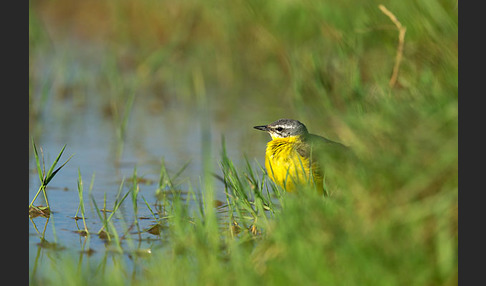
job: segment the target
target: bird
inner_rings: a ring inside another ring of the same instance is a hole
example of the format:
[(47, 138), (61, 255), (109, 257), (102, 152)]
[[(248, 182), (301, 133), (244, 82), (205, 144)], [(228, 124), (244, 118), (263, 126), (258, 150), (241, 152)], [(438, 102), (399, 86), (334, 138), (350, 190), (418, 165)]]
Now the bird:
[(268, 175), (276, 184), (281, 186), (288, 192), (294, 192), (301, 188), (298, 187), (306, 184), (315, 187), (319, 194), (325, 194), (323, 180), (323, 169), (318, 159), (321, 157), (317, 155), (327, 152), (346, 152), (349, 147), (321, 136), (309, 133), (305, 125), (298, 120), (290, 119), (280, 119), (269, 124), (252, 127), (258, 130), (265, 131), (270, 135), (272, 140), (267, 143), (265, 155), (265, 167)]

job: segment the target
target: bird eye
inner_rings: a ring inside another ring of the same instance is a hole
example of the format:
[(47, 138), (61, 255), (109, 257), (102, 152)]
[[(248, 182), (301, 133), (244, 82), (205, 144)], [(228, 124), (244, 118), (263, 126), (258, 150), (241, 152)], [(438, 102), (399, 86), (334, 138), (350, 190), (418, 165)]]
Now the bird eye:
[(281, 131), (284, 129), (281, 127), (277, 127), (276, 130), (280, 132)]

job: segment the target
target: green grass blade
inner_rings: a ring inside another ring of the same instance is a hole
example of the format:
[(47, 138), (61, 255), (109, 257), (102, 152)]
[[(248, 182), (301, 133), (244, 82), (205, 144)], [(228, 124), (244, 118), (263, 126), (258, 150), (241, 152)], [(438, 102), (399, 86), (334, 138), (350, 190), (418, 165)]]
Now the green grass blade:
[(42, 183), (44, 181), (43, 179), (43, 175), (44, 177), (43, 171), (40, 165), (40, 162), (37, 149), (35, 143), (34, 139), (32, 139), (32, 141), (34, 152), (37, 167), (37, 171), (38, 173), (40, 182)]
[(131, 191), (130, 189), (122, 198), (119, 202), (115, 202), (114, 208), (113, 209), (110, 215), (108, 216), (107, 221), (110, 221), (115, 212), (116, 212), (123, 202), (128, 195)]
[(191, 161), (190, 160), (188, 161), (183, 165), (179, 171), (178, 170), (174, 176), (173, 176), (171, 181), (176, 180), (181, 174), (189, 165)]
[(46, 175), (46, 178), (50, 177), (50, 176), (52, 173), (59, 160), (65, 149), (66, 145), (66, 143), (62, 148), (60, 152), (51, 166)]
[(94, 196), (90, 196), (95, 208), (97, 214), (101, 222), (103, 222), (103, 218), (101, 212), (98, 207), (96, 202), (94, 198)]
[(90, 195), (92, 191), (92, 190), (94, 184), (95, 174), (93, 171), (93, 173), (90, 184), (88, 191), (88, 195)]
[[(67, 159), (65, 163), (64, 163), (58, 168), (57, 168), (54, 172), (50, 173), (51, 171), (50, 169), (47, 175), (47, 178), (45, 180), (45, 185), (47, 185), (57, 173), (61, 168), (65, 166), (68, 162), (74, 155), (74, 154)], [(58, 158), (55, 163), (52, 165), (51, 170), (57, 163)]]
[(81, 174), (79, 168), (78, 169), (78, 183), (77, 181), (78, 192), (79, 202), (78, 209), (75, 216), (77, 216), (77, 215), (80, 209), (81, 211), (84, 222), (84, 214), (85, 212), (83, 194), (83, 183)]
[(157, 217), (153, 211), (149, 204), (146, 200), (142, 194), (141, 197), (144, 202), (149, 210), (156, 221), (158, 221)]

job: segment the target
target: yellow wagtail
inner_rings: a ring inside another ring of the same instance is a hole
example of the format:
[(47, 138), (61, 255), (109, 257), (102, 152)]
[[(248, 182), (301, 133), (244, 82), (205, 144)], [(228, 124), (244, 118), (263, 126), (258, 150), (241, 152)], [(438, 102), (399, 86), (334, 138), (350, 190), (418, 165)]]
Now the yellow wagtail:
[(311, 183), (315, 186), (319, 193), (323, 193), (323, 175), (321, 167), (317, 161), (316, 151), (320, 152), (339, 149), (343, 150), (348, 148), (340, 143), (332, 141), (318, 135), (310, 134), (305, 125), (296, 120), (288, 119), (280, 119), (270, 124), (261, 126), (254, 126), (254, 128), (260, 130), (268, 132), (272, 139), (267, 145), (265, 160), (265, 167), (270, 178), (289, 192), (295, 191), (297, 185), (307, 184)]

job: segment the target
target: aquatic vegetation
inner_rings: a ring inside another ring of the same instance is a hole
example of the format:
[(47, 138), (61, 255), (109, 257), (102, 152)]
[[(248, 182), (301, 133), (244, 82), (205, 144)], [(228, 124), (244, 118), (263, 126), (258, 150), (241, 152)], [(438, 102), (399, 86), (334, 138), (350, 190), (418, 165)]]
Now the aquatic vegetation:
[[(49, 183), (54, 177), (67, 163), (71, 159), (73, 155), (66, 160), (61, 166), (54, 170), (57, 164), (65, 149), (66, 145), (64, 145), (56, 158), (47, 172), (45, 169), (44, 156), (41, 148), (41, 158), (39, 158), (38, 152), (34, 140), (32, 140), (32, 143), (34, 151), (38, 175), (41, 184), (36, 194), (29, 205), (29, 216), (33, 217), (41, 215), (42, 216), (49, 217), (50, 213), (50, 208), (47, 196), (46, 188)], [(42, 192), (46, 203), (46, 207), (40, 206), (34, 206), (34, 203), (40, 193)], [(42, 161), (42, 167), (40, 166)]]
[[(64, 146), (50, 167), (44, 168), (44, 153), (33, 142), (31, 183), (39, 173), (40, 187), (31, 187), (29, 257), (30, 284), (37, 285), (160, 285), (457, 285), (458, 238), (457, 205), (457, 114), (457, 5), (452, 1), (398, 1), (385, 3), (386, 10), (375, 1), (142, 1), (101, 2), (32, 1), (29, 5), (29, 131), (39, 144), (67, 144), (80, 155), (60, 165)], [(357, 159), (349, 163), (337, 157), (322, 155), (326, 198), (310, 190), (289, 194), (270, 180), (263, 163), (267, 136), (253, 132), (252, 126), (279, 118), (293, 118), (305, 122), (310, 131), (349, 145)], [(95, 173), (87, 193), (80, 172)], [(42, 192), (47, 206), (34, 205)]]

